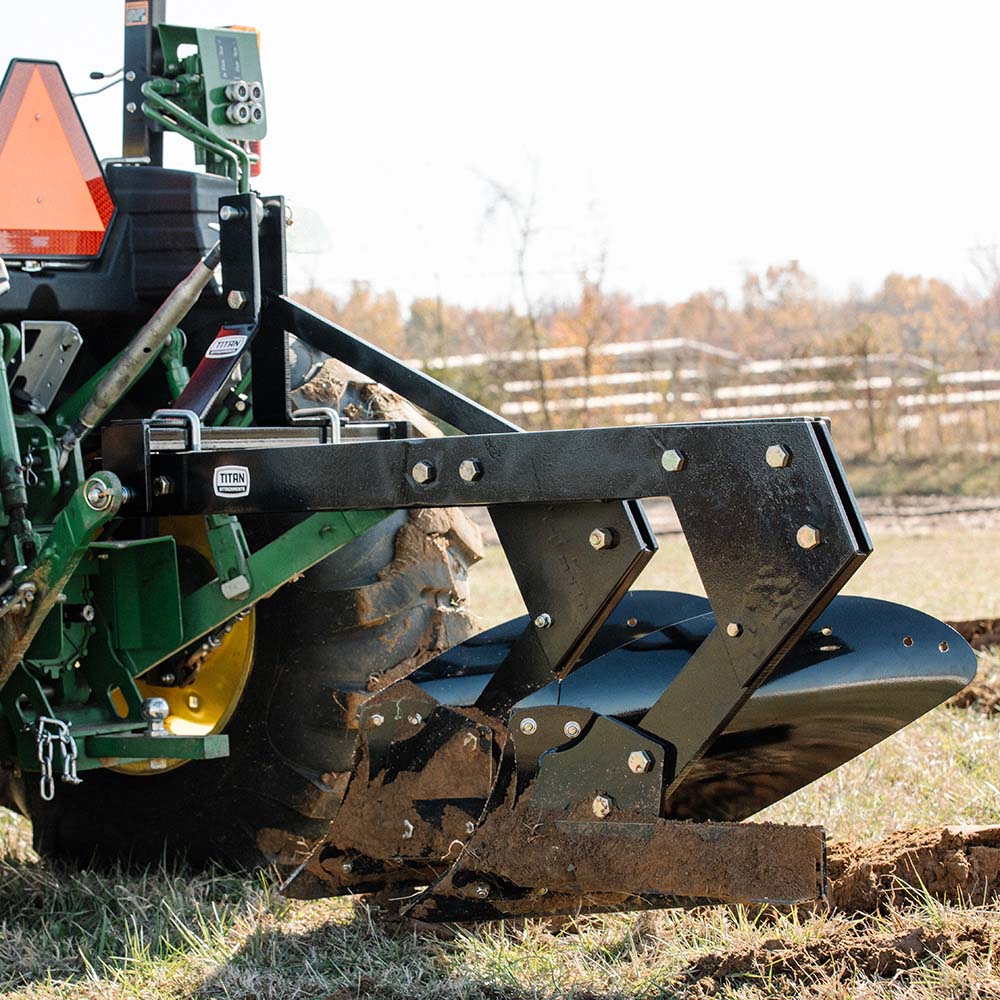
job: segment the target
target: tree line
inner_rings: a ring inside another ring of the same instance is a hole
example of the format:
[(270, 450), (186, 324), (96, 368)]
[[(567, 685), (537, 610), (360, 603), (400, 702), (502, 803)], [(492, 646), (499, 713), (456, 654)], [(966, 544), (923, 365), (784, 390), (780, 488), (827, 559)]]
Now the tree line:
[(528, 428), (609, 424), (634, 419), (685, 420), (732, 414), (768, 415), (816, 404), (837, 402), (838, 441), (857, 454), (915, 454), (974, 440), (992, 448), (992, 425), (1000, 409), (1000, 265), (993, 251), (973, 254), (977, 280), (964, 291), (936, 278), (890, 274), (873, 294), (826, 295), (796, 260), (747, 274), (736, 300), (717, 290), (699, 291), (680, 303), (639, 302), (631, 295), (606, 288), (603, 257), (579, 275), (576, 293), (561, 302), (527, 297), (519, 307), (468, 308), (433, 297), (416, 298), (405, 309), (394, 294), (357, 281), (341, 297), (315, 286), (296, 296), (306, 305), (493, 408), (517, 414), (517, 422)]

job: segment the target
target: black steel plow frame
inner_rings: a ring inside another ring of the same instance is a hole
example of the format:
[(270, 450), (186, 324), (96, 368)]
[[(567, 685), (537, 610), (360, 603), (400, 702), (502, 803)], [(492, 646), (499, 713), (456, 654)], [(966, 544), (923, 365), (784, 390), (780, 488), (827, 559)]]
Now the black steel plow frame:
[[(448, 437), (213, 451), (154, 452), (146, 421), (112, 425), (104, 434), (104, 462), (135, 495), (122, 514), (295, 513), (331, 510), (487, 505), (532, 620), (483, 692), (476, 707), (503, 718), (519, 700), (602, 652), (600, 627), (650, 559), (657, 545), (637, 498), (668, 495), (676, 510), (719, 625), (635, 729), (600, 718), (571, 750), (546, 755), (538, 774), (544, 802), (556, 810), (573, 806), (582, 785), (607, 788), (635, 813), (656, 816), (691, 767), (872, 550), (824, 421), (815, 418), (665, 425), (525, 433), (495, 414), (277, 293), (265, 297), (253, 357), (267, 349), (275, 398), (264, 405), (273, 414), (288, 382), (271, 339), (289, 333), (384, 384), (465, 434)], [(221, 466), (242, 466), (250, 486), (245, 497), (218, 495), (214, 471)], [(617, 765), (638, 748), (646, 749), (652, 764), (640, 778)], [(160, 476), (171, 482), (173, 491), (155, 497), (149, 485)], [(266, 382), (255, 370), (255, 398)]]

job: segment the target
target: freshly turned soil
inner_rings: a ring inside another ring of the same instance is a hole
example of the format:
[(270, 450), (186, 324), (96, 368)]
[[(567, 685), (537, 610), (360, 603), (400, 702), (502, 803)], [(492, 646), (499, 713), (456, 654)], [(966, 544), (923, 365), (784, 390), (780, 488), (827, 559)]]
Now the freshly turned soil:
[(829, 903), (832, 908), (848, 912), (874, 912), (890, 904), (911, 901), (925, 894), (944, 901), (980, 905), (1000, 893), (1000, 826), (946, 827), (900, 831), (872, 845), (858, 845), (851, 842), (829, 844), (828, 850)]
[(684, 996), (709, 997), (719, 994), (723, 980), (750, 978), (771, 983), (776, 995), (800, 995), (780, 991), (775, 980), (786, 978), (798, 983), (849, 983), (859, 975), (892, 978), (931, 959), (958, 968), (969, 959), (995, 952), (1000, 943), (1000, 925), (991, 914), (970, 911), (955, 925), (939, 931), (920, 927), (886, 931), (865, 924), (834, 928), (821, 940), (805, 944), (793, 944), (776, 939), (765, 941), (759, 948), (704, 955), (681, 973), (680, 982), (690, 985)]
[(985, 649), (992, 646), (1000, 646), (1000, 619), (980, 619), (960, 621), (951, 621), (947, 623), (957, 631), (976, 649)]

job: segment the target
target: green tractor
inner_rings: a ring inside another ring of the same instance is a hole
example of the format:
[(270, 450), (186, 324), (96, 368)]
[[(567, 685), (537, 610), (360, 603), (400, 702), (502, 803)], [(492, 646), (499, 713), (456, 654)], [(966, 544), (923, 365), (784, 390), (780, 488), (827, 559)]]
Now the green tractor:
[[(40, 854), (89, 862), (183, 858), (277, 868), (289, 895), (376, 894), (397, 912), (437, 921), (738, 901), (805, 901), (824, 895), (823, 829), (742, 821), (870, 747), (961, 689), (976, 672), (973, 652), (953, 630), (916, 610), (837, 594), (872, 549), (824, 419), (757, 420), (520, 433), (518, 427), (290, 299), (284, 242), (292, 218), (283, 198), (253, 189), (269, 112), (255, 32), (168, 25), (161, 0), (125, 2), (122, 156), (98, 162), (58, 64), (13, 60), (0, 90), (0, 349), (7, 376), (0, 400), (0, 788), (3, 803), (29, 817)], [(482, 547), (464, 506), (487, 507), (529, 613), (477, 635), (466, 578)], [(657, 547), (640, 498), (671, 497), (708, 596), (632, 589)], [(189, 139), (201, 171), (162, 167), (164, 131)]]

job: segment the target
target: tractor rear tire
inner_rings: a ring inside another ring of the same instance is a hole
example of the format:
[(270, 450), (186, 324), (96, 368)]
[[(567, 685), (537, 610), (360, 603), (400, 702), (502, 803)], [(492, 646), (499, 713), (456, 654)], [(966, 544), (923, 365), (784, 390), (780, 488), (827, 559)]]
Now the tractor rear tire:
[[(41, 801), (36, 774), (8, 775), (5, 803), (32, 819), (35, 849), (43, 856), (83, 862), (156, 862), (165, 857), (240, 866), (276, 865), (287, 871), (302, 862), (325, 833), (346, 787), (355, 745), (354, 715), (360, 701), (476, 631), (468, 607), (467, 568), (482, 556), (478, 529), (460, 509), (437, 509), (395, 513), (256, 606), (252, 664), (243, 693), (225, 728), (231, 744), (228, 758), (190, 763), (160, 773), (128, 774), (102, 769), (83, 772), (80, 786), (58, 783), (54, 801)], [(320, 400), (348, 412), (362, 400), (366, 417), (410, 417), (406, 404), (372, 383), (356, 382), (354, 373), (345, 372), (335, 399)], [(244, 518), (243, 526), (252, 550), (295, 522), (294, 518)], [(321, 398), (315, 386), (309, 402)]]
[(213, 861), (240, 866), (276, 864), (284, 868), (299, 864), (325, 832), (338, 806), (351, 764), (356, 732), (350, 718), (365, 694), (404, 674), (442, 650), (464, 640), (475, 630), (467, 608), (466, 569), (478, 556), (476, 530), (460, 511), (398, 512), (257, 606), (254, 660), (244, 693), (227, 727), (231, 754), (225, 759), (190, 763), (161, 774), (130, 775), (103, 769), (84, 773), (81, 786), (58, 784), (54, 801), (42, 802), (32, 773), (16, 781), (17, 805), (32, 820), (34, 847), (40, 855), (84, 862), (147, 862), (177, 855), (197, 864)]

